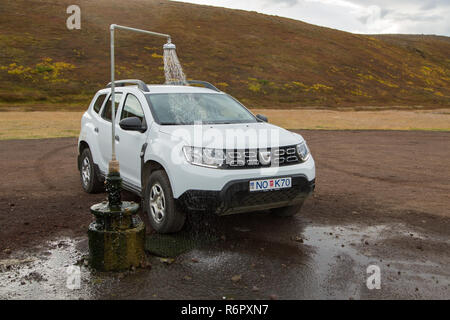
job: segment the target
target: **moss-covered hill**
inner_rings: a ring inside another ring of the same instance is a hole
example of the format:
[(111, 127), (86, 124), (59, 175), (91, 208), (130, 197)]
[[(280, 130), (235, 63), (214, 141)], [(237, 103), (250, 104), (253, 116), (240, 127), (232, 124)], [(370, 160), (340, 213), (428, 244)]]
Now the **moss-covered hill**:
[[(243, 11), (157, 0), (79, 0), (75, 1), (1, 0), (0, 8), (0, 105), (4, 106), (23, 104), (83, 107), (95, 91), (109, 82), (109, 24), (116, 23), (171, 34), (180, 59), (189, 78), (209, 81), (238, 98), (251, 107), (291, 108), (312, 106), (330, 108), (358, 106), (411, 106), (450, 107), (450, 37), (408, 35), (358, 35), (312, 25), (294, 20)], [(163, 83), (162, 39), (118, 31), (117, 48), (117, 78), (140, 78), (150, 83)], [(67, 30), (66, 25), (66, 7), (76, 3), (81, 7), (81, 30)]]

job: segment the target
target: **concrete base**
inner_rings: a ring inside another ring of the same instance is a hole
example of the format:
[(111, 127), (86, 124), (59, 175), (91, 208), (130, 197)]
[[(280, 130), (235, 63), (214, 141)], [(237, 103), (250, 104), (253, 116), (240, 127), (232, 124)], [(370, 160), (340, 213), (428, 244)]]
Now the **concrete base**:
[[(145, 257), (145, 226), (141, 219), (136, 215), (131, 216), (131, 212), (137, 210), (138, 206), (133, 203), (129, 203), (123, 202), (123, 211), (104, 213), (109, 210), (101, 204), (95, 205), (91, 207), (91, 211), (96, 211), (97, 218), (102, 217), (104, 218), (91, 223), (88, 230), (90, 257), (90, 265), (94, 268), (100, 271), (120, 271), (129, 269), (133, 266), (138, 267)], [(105, 216), (115, 217), (111, 219), (113, 223), (108, 223), (109, 226), (117, 226), (114, 228), (105, 228)], [(98, 214), (99, 208), (102, 208), (103, 214)], [(116, 224), (115, 220), (123, 222)]]
[(101, 271), (116, 271), (127, 270), (133, 266), (138, 267), (145, 257), (144, 247), (145, 243), (145, 227), (142, 221), (134, 228), (125, 230), (115, 231), (97, 230), (94, 221), (89, 227), (88, 233), (90, 253), (90, 265), (94, 268)]

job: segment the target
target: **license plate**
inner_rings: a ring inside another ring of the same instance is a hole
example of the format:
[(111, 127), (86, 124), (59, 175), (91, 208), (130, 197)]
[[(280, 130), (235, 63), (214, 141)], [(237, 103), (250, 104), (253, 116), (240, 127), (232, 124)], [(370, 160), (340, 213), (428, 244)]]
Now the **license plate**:
[(292, 182), (291, 177), (284, 177), (282, 178), (265, 179), (261, 180), (254, 180), (249, 182), (249, 189), (251, 192), (256, 191), (263, 191), (276, 190), (286, 188), (290, 188), (292, 184)]

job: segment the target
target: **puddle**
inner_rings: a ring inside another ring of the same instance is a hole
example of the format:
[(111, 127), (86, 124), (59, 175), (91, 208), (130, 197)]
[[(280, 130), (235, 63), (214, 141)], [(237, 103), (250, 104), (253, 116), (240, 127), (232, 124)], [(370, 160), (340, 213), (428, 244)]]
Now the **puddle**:
[(72, 290), (67, 287), (68, 274), (68, 268), (75, 265), (82, 259), (83, 255), (77, 248), (79, 241), (67, 238), (51, 242), (49, 244), (50, 249), (39, 252), (36, 256), (29, 256), (23, 259), (9, 259), (9, 262), (4, 260), (0, 261), (2, 268), (0, 274), (0, 299), (67, 299), (90, 298), (93, 297), (88, 290), (82, 290), (84, 284), (92, 281), (91, 275), (84, 266), (80, 266), (80, 289), (76, 290)]
[[(407, 291), (393, 296), (395, 297), (408, 296), (413, 298), (419, 297), (416, 288), (421, 287), (429, 292), (420, 292), (421, 296), (438, 297), (440, 293), (448, 297), (450, 293), (450, 271), (446, 265), (428, 260), (436, 258), (424, 252), (422, 257), (411, 260), (402, 257), (402, 248), (388, 247), (383, 246), (385, 242), (395, 239), (405, 241), (424, 240), (431, 237), (409, 229), (403, 224), (393, 224), (364, 227), (351, 225), (345, 226), (307, 226), (303, 232), (304, 244), (313, 247), (314, 251), (309, 262), (316, 271), (317, 282), (323, 290), (319, 290), (323, 295), (328, 296), (333, 292), (340, 292), (340, 298), (383, 298), (383, 294), (389, 294), (402, 288)], [(368, 276), (366, 268), (370, 265), (380, 266), (382, 283), (386, 290), (379, 290), (371, 291), (367, 289), (366, 282)], [(439, 283), (439, 288), (435, 285)]]

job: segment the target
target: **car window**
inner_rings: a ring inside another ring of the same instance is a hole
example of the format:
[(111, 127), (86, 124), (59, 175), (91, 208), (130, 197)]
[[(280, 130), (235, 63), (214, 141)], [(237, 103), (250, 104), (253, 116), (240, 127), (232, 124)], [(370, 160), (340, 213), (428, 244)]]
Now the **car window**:
[(144, 113), (141, 105), (137, 97), (132, 94), (128, 94), (125, 101), (124, 106), (122, 110), (120, 120), (131, 117), (138, 117), (141, 121), (143, 124), (144, 120)]
[(151, 106), (156, 120), (163, 125), (191, 125), (198, 121), (205, 123), (212, 124), (243, 123), (253, 123), (257, 122), (256, 118), (244, 107), (234, 99), (227, 95), (223, 94), (197, 93), (170, 93), (168, 94), (147, 94), (146, 97)]
[[(111, 95), (110, 96), (104, 108), (103, 107), (102, 118), (110, 122), (112, 119)], [(119, 106), (120, 101), (122, 96), (122, 93), (115, 93), (115, 115), (117, 114), (117, 110)]]
[(106, 97), (106, 94), (102, 94), (98, 96), (94, 104), (93, 109), (97, 114), (100, 110), (103, 104)]

